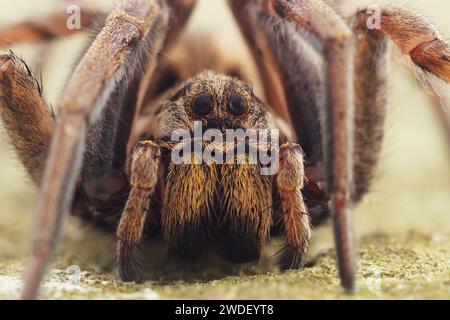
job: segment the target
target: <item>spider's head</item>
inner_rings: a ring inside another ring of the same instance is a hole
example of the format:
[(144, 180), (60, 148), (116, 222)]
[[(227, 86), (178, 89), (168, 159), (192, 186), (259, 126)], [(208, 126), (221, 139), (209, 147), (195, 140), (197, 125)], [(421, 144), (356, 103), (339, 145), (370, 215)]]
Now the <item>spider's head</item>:
[(166, 120), (159, 123), (169, 124), (165, 131), (182, 128), (192, 130), (194, 121), (201, 121), (203, 130), (210, 129), (217, 129), (223, 132), (228, 129), (267, 129), (269, 114), (264, 104), (254, 95), (252, 87), (248, 84), (238, 79), (208, 71), (206, 71), (190, 79), (168, 100), (165, 114)]

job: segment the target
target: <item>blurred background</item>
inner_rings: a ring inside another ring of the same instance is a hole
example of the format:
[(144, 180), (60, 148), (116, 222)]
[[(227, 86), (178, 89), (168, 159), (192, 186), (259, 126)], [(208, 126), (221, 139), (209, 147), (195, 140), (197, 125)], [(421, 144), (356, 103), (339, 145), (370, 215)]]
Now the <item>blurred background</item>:
[[(384, 298), (450, 298), (450, 147), (430, 102), (430, 98), (420, 87), (407, 63), (394, 52), (391, 73), (388, 114), (383, 152), (372, 191), (355, 210), (355, 229), (359, 244), (361, 289), (357, 297)], [(238, 270), (231, 285), (226, 273), (211, 282), (205, 280), (200, 284), (190, 281), (165, 284), (131, 286), (119, 284), (114, 280), (112, 237), (95, 232), (71, 218), (54, 270), (64, 270), (72, 264), (79, 266), (101, 291), (93, 290), (89, 281), (68, 287), (66, 273), (53, 272), (58, 276), (48, 279), (47, 297), (83, 297), (87, 296), (121, 298), (183, 297), (218, 298), (342, 298), (337, 281), (333, 261), (331, 229), (328, 225), (315, 232), (310, 256), (312, 261), (318, 261), (316, 265), (301, 273), (293, 288), (292, 283), (296, 274), (261, 276), (256, 268), (249, 272), (257, 278), (247, 283), (248, 270), (241, 275)], [(22, 166), (16, 158), (4, 130), (0, 128), (0, 298), (13, 298), (18, 291), (23, 261), (28, 252), (33, 209), (35, 203), (36, 189), (26, 176)], [(76, 59), (86, 45), (87, 36), (81, 34), (53, 42), (49, 47), (38, 44), (18, 44), (13, 46), (14, 52), (23, 58), (38, 73), (42, 74), (46, 99), (56, 109), (60, 95)], [(200, 0), (199, 5), (190, 23), (190, 32), (215, 32), (234, 53), (246, 50), (223, 0)], [(53, 5), (64, 0), (0, 0), (0, 26), (16, 22), (45, 13)], [(450, 2), (442, 0), (394, 0), (386, 2), (405, 5), (428, 17), (448, 39), (450, 35)], [(94, 7), (110, 7), (118, 1), (88, 1)], [(270, 291), (258, 290), (259, 282), (270, 288), (272, 279), (277, 283)], [(344, 1), (351, 8), (373, 1)], [(449, 92), (445, 86), (441, 94), (448, 96)], [(270, 266), (263, 271), (273, 271)], [(113, 292), (108, 291), (113, 284)]]

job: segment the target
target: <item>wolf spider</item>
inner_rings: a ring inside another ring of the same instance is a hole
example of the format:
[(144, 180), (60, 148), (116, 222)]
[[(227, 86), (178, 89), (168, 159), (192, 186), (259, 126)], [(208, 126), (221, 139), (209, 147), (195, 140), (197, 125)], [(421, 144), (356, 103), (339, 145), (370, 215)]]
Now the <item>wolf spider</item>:
[[(298, 268), (302, 265), (312, 229), (330, 215), (333, 221), (339, 271), (343, 287), (352, 291), (355, 280), (355, 264), (351, 225), (351, 209), (368, 190), (380, 152), (386, 108), (387, 64), (390, 40), (421, 69), (445, 81), (450, 81), (450, 47), (427, 20), (406, 8), (395, 6), (381, 6), (381, 29), (368, 30), (367, 20), (371, 17), (366, 9), (359, 10), (351, 17), (340, 16), (330, 3), (319, 0), (227, 0), (258, 68), (264, 93), (264, 102), (256, 97), (251, 86), (245, 83), (244, 61), (222, 63), (223, 52), (215, 52), (208, 40), (176, 41), (194, 8), (195, 0), (124, 0), (105, 19), (102, 28), (76, 67), (66, 87), (57, 117), (52, 113), (44, 100), (41, 87), (24, 62), (11, 53), (0, 55), (0, 113), (16, 151), (33, 180), (40, 188), (36, 211), (37, 219), (30, 262), (26, 272), (23, 299), (35, 298), (66, 212), (117, 227), (117, 260), (120, 279), (132, 281), (138, 278), (135, 262), (135, 252), (144, 232), (159, 232), (171, 251), (182, 256), (197, 255), (204, 246), (211, 245), (226, 259), (237, 262), (257, 261), (262, 246), (277, 229), (286, 236), (286, 248), (280, 261), (283, 268)], [(279, 128), (283, 131), (278, 175), (270, 177), (259, 175), (256, 165), (174, 165), (167, 155), (171, 147), (167, 140), (173, 130), (181, 128), (192, 130), (194, 120), (201, 121), (206, 127), (219, 129), (242, 128)], [(62, 19), (48, 18), (6, 29), (2, 36), (20, 41), (50, 38), (68, 33)], [(177, 49), (181, 57), (178, 63), (159, 54)], [(83, 24), (91, 26), (95, 16), (86, 9)]]

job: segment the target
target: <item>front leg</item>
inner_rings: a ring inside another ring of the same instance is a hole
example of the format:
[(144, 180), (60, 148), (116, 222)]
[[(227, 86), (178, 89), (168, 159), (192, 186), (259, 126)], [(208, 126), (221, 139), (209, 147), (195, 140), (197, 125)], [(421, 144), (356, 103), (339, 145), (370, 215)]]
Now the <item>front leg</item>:
[(139, 143), (135, 148), (132, 156), (131, 169), (131, 184), (132, 188), (124, 210), (121, 217), (117, 232), (118, 241), (117, 244), (117, 254), (118, 272), (122, 281), (135, 281), (138, 277), (135, 260), (136, 250), (141, 240), (144, 229), (147, 213), (150, 207), (150, 202), (155, 190), (158, 180), (158, 176), (161, 162), (160, 158), (161, 154), (160, 148), (153, 142), (149, 141), (145, 141)]
[(54, 120), (52, 111), (48, 106), (44, 98), (41, 86), (28, 67), (23, 60), (11, 53), (4, 53), (0, 52), (0, 116), (6, 129), (6, 131), (14, 146), (21, 161), (35, 183), (39, 184), (42, 178), (46, 156), (49, 147), (54, 126)]
[(296, 144), (285, 143), (281, 146), (279, 152), (279, 171), (277, 177), (277, 184), (282, 202), (282, 213), (287, 243), (287, 247), (281, 260), (281, 267), (285, 269), (296, 268), (302, 267), (309, 243), (311, 232), (310, 218), (307, 211), (303, 198), (301, 190), (303, 188), (305, 177), (302, 152), (300, 146)]
[(32, 252), (27, 270), (22, 298), (27, 299), (35, 298), (52, 250), (55, 246), (65, 213), (69, 212), (79, 174), (82, 166), (84, 149), (91, 143), (84, 143), (88, 126), (97, 122), (108, 105), (109, 98), (114, 99), (115, 88), (121, 81), (130, 77), (130, 73), (138, 66), (142, 53), (150, 49), (158, 53), (162, 46), (168, 19), (168, 10), (164, 2), (153, 0), (126, 0), (119, 4), (107, 19), (104, 27), (77, 66), (66, 88), (62, 101), (62, 105), (55, 124), (43, 179), (36, 208), (37, 219)]
[[(356, 269), (351, 219), (353, 203), (352, 199), (354, 134), (354, 106), (353, 67), (354, 63), (353, 48), (353, 33), (344, 20), (330, 7), (320, 0), (260, 0), (260, 9), (276, 21), (282, 23), (288, 22), (315, 36), (321, 45), (326, 63), (324, 67), (324, 84), (326, 100), (322, 107), (323, 129), (322, 145), (327, 191), (330, 196), (330, 211), (333, 218), (335, 239), (339, 271), (343, 287), (352, 292), (354, 286)], [(288, 60), (297, 59), (297, 56), (290, 56)], [(284, 63), (280, 61), (280, 65)]]

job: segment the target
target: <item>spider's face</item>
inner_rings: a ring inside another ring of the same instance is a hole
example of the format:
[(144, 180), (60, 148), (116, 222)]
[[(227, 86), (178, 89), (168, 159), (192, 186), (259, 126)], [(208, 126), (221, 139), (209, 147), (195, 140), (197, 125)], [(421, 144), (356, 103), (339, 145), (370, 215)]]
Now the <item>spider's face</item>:
[[(169, 140), (175, 144), (170, 146), (170, 158), (165, 158), (166, 173), (162, 204), (162, 231), (172, 253), (183, 256), (198, 255), (198, 249), (210, 243), (217, 248), (219, 254), (229, 260), (237, 262), (247, 262), (259, 260), (260, 246), (268, 239), (272, 218), (272, 177), (262, 174), (261, 164), (251, 161), (259, 158), (248, 155), (256, 148), (246, 148), (238, 155), (241, 145), (245, 146), (246, 138), (239, 140), (240, 144), (234, 145), (234, 138), (230, 149), (227, 143), (229, 130), (238, 135), (238, 131), (248, 133), (270, 128), (270, 114), (265, 107), (254, 95), (250, 86), (237, 79), (211, 72), (205, 72), (191, 79), (170, 99), (163, 104), (158, 122), (161, 130), (159, 138)], [(213, 133), (214, 139), (206, 139), (207, 133), (213, 130), (219, 130), (218, 135)], [(202, 123), (203, 137), (198, 129), (198, 122)], [(197, 137), (201, 139), (200, 149), (195, 150), (198, 143)], [(225, 140), (215, 139), (222, 134)], [(187, 143), (178, 143), (187, 137)], [(237, 151), (229, 158), (230, 151)]]
[(183, 87), (170, 98), (163, 114), (166, 119), (160, 122), (166, 124), (162, 131), (166, 135), (169, 128), (172, 130), (182, 128), (192, 131), (194, 122), (201, 122), (203, 130), (212, 129), (218, 129), (224, 133), (228, 129), (268, 129), (268, 122), (269, 115), (265, 106), (254, 94), (251, 86), (237, 79), (208, 71), (198, 75), (187, 81)]

